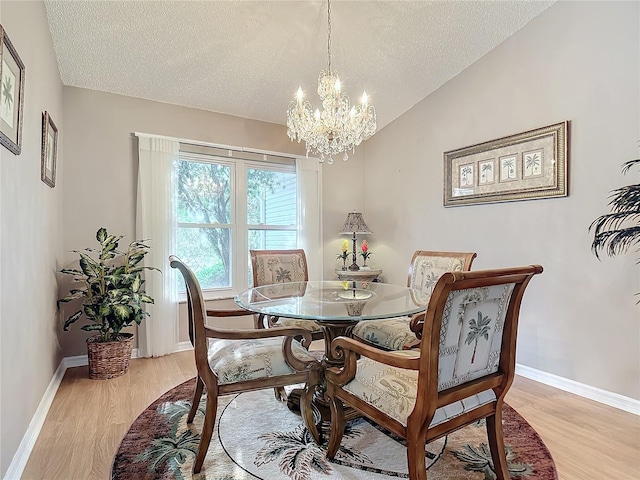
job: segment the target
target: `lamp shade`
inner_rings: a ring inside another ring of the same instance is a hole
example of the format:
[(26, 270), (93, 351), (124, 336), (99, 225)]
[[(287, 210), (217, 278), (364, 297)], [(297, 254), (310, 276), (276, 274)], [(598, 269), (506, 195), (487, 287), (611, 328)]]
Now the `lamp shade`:
[(353, 212), (349, 213), (340, 233), (341, 234), (370, 234), (372, 233), (369, 229), (365, 222), (361, 213)]

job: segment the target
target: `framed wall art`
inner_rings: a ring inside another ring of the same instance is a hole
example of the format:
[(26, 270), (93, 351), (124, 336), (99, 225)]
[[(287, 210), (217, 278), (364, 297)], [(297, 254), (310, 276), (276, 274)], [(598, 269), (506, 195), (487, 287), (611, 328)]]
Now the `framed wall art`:
[(41, 158), (41, 177), (42, 181), (51, 187), (55, 187), (56, 166), (57, 158), (57, 150), (58, 130), (49, 113), (45, 111), (42, 116), (42, 135)]
[(444, 153), (444, 207), (566, 196), (567, 194), (567, 169), (568, 155), (567, 148), (568, 120), (559, 123), (479, 144), (450, 151)]
[(2, 26), (0, 24), (0, 143), (13, 153), (19, 155), (21, 150), (24, 97), (25, 67)]

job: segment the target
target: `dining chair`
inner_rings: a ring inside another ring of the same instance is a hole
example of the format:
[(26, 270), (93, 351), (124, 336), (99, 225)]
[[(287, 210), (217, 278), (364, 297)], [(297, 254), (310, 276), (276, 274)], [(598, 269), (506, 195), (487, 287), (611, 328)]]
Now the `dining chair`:
[[(252, 268), (253, 288), (273, 284), (308, 281), (308, 271), (306, 255), (303, 249), (288, 249), (284, 250), (250, 250)], [(254, 315), (254, 323), (256, 328), (269, 328), (274, 326), (303, 328), (309, 330), (312, 335), (312, 340), (323, 340), (324, 336), (321, 328), (317, 323), (312, 321), (278, 317), (274, 316)], [(274, 388), (275, 397), (287, 402), (287, 395), (284, 388)]]
[[(287, 250), (250, 250), (253, 278), (253, 287), (257, 287), (280, 283), (308, 281), (308, 271), (305, 253), (303, 249), (291, 249)], [(316, 322), (305, 320), (275, 317), (264, 317), (265, 324), (256, 316), (256, 328), (262, 328), (276, 326), (293, 326), (310, 330), (313, 340), (323, 340), (323, 333), (320, 326)]]
[[(427, 305), (436, 283), (442, 274), (449, 271), (469, 271), (477, 254), (473, 252), (447, 252), (418, 250), (414, 253), (409, 266), (407, 286), (413, 289), (420, 303)], [(419, 343), (415, 333), (410, 326), (411, 317), (396, 317), (385, 320), (362, 321), (353, 329), (353, 337), (365, 343), (389, 351), (400, 350), (414, 347)]]
[(194, 346), (197, 374), (193, 400), (186, 423), (193, 423), (203, 391), (206, 386), (206, 407), (201, 437), (192, 473), (200, 473), (214, 428), (219, 396), (267, 388), (305, 383), (301, 400), (303, 412), (311, 412), (311, 399), (313, 394), (306, 385), (315, 385), (319, 382), (320, 364), (307, 350), (311, 341), (311, 334), (307, 329), (287, 327), (277, 327), (259, 330), (253, 329), (246, 330), (218, 329), (205, 324), (205, 316), (226, 317), (248, 315), (253, 313), (238, 307), (226, 307), (206, 310), (199, 282), (190, 268), (174, 255), (169, 258), (171, 267), (180, 270), (186, 284), (190, 337)]
[(533, 276), (542, 272), (541, 265), (519, 267), (469, 272), (447, 272), (440, 277), (433, 291), (426, 311), (415, 316), (423, 317), (420, 350), (386, 352), (346, 337), (337, 337), (330, 346), (344, 353), (345, 363), (343, 369), (331, 368), (326, 373), (327, 391), (331, 412), (331, 432), (327, 454), (328, 458), (334, 458), (340, 446), (345, 427), (344, 404), (352, 407), (381, 426), (406, 440), (409, 478), (413, 480), (427, 480), (424, 444), (485, 418), (489, 446), (497, 480), (509, 480), (502, 428), (502, 405), (514, 376), (518, 318), (524, 291)]

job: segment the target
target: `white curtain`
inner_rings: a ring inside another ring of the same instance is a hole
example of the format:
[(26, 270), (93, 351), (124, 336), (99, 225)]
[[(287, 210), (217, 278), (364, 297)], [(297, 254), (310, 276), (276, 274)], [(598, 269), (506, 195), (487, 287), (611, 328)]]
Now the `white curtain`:
[(296, 168), (298, 199), (298, 241), (299, 247), (304, 249), (307, 259), (310, 280), (323, 280), (323, 253), (322, 230), (322, 186), (321, 165), (316, 158), (296, 158)]
[(174, 202), (174, 177), (173, 162), (178, 156), (179, 142), (170, 139), (149, 137), (138, 134), (139, 156), (136, 227), (136, 238), (147, 240), (151, 247), (151, 253), (147, 255), (144, 262), (145, 266), (152, 266), (160, 269), (162, 274), (155, 271), (146, 271), (145, 278), (146, 291), (154, 300), (154, 304), (147, 305), (147, 310), (150, 314), (139, 327), (139, 355), (146, 357), (162, 356), (175, 351), (178, 339), (178, 298), (175, 277), (176, 270), (169, 266), (168, 256), (175, 253), (176, 213)]

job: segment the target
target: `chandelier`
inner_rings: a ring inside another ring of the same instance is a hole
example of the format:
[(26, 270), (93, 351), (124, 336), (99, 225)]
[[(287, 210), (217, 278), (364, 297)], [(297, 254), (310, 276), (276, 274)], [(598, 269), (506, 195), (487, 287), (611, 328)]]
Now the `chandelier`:
[(304, 141), (306, 145), (306, 153), (308, 158), (310, 152), (318, 155), (321, 162), (333, 163), (333, 157), (344, 152), (343, 160), (348, 160), (348, 149), (353, 153), (355, 149), (361, 142), (374, 134), (377, 128), (375, 110), (373, 106), (368, 104), (367, 95), (364, 91), (360, 104), (351, 106), (349, 98), (346, 93), (341, 92), (341, 83), (337, 72), (331, 69), (331, 1), (328, 0), (328, 69), (320, 72), (317, 91), (322, 103), (322, 112), (318, 108), (314, 112), (310, 103), (304, 100), (303, 90), (299, 88), (295, 99), (290, 104), (287, 113), (287, 133), (291, 141)]

